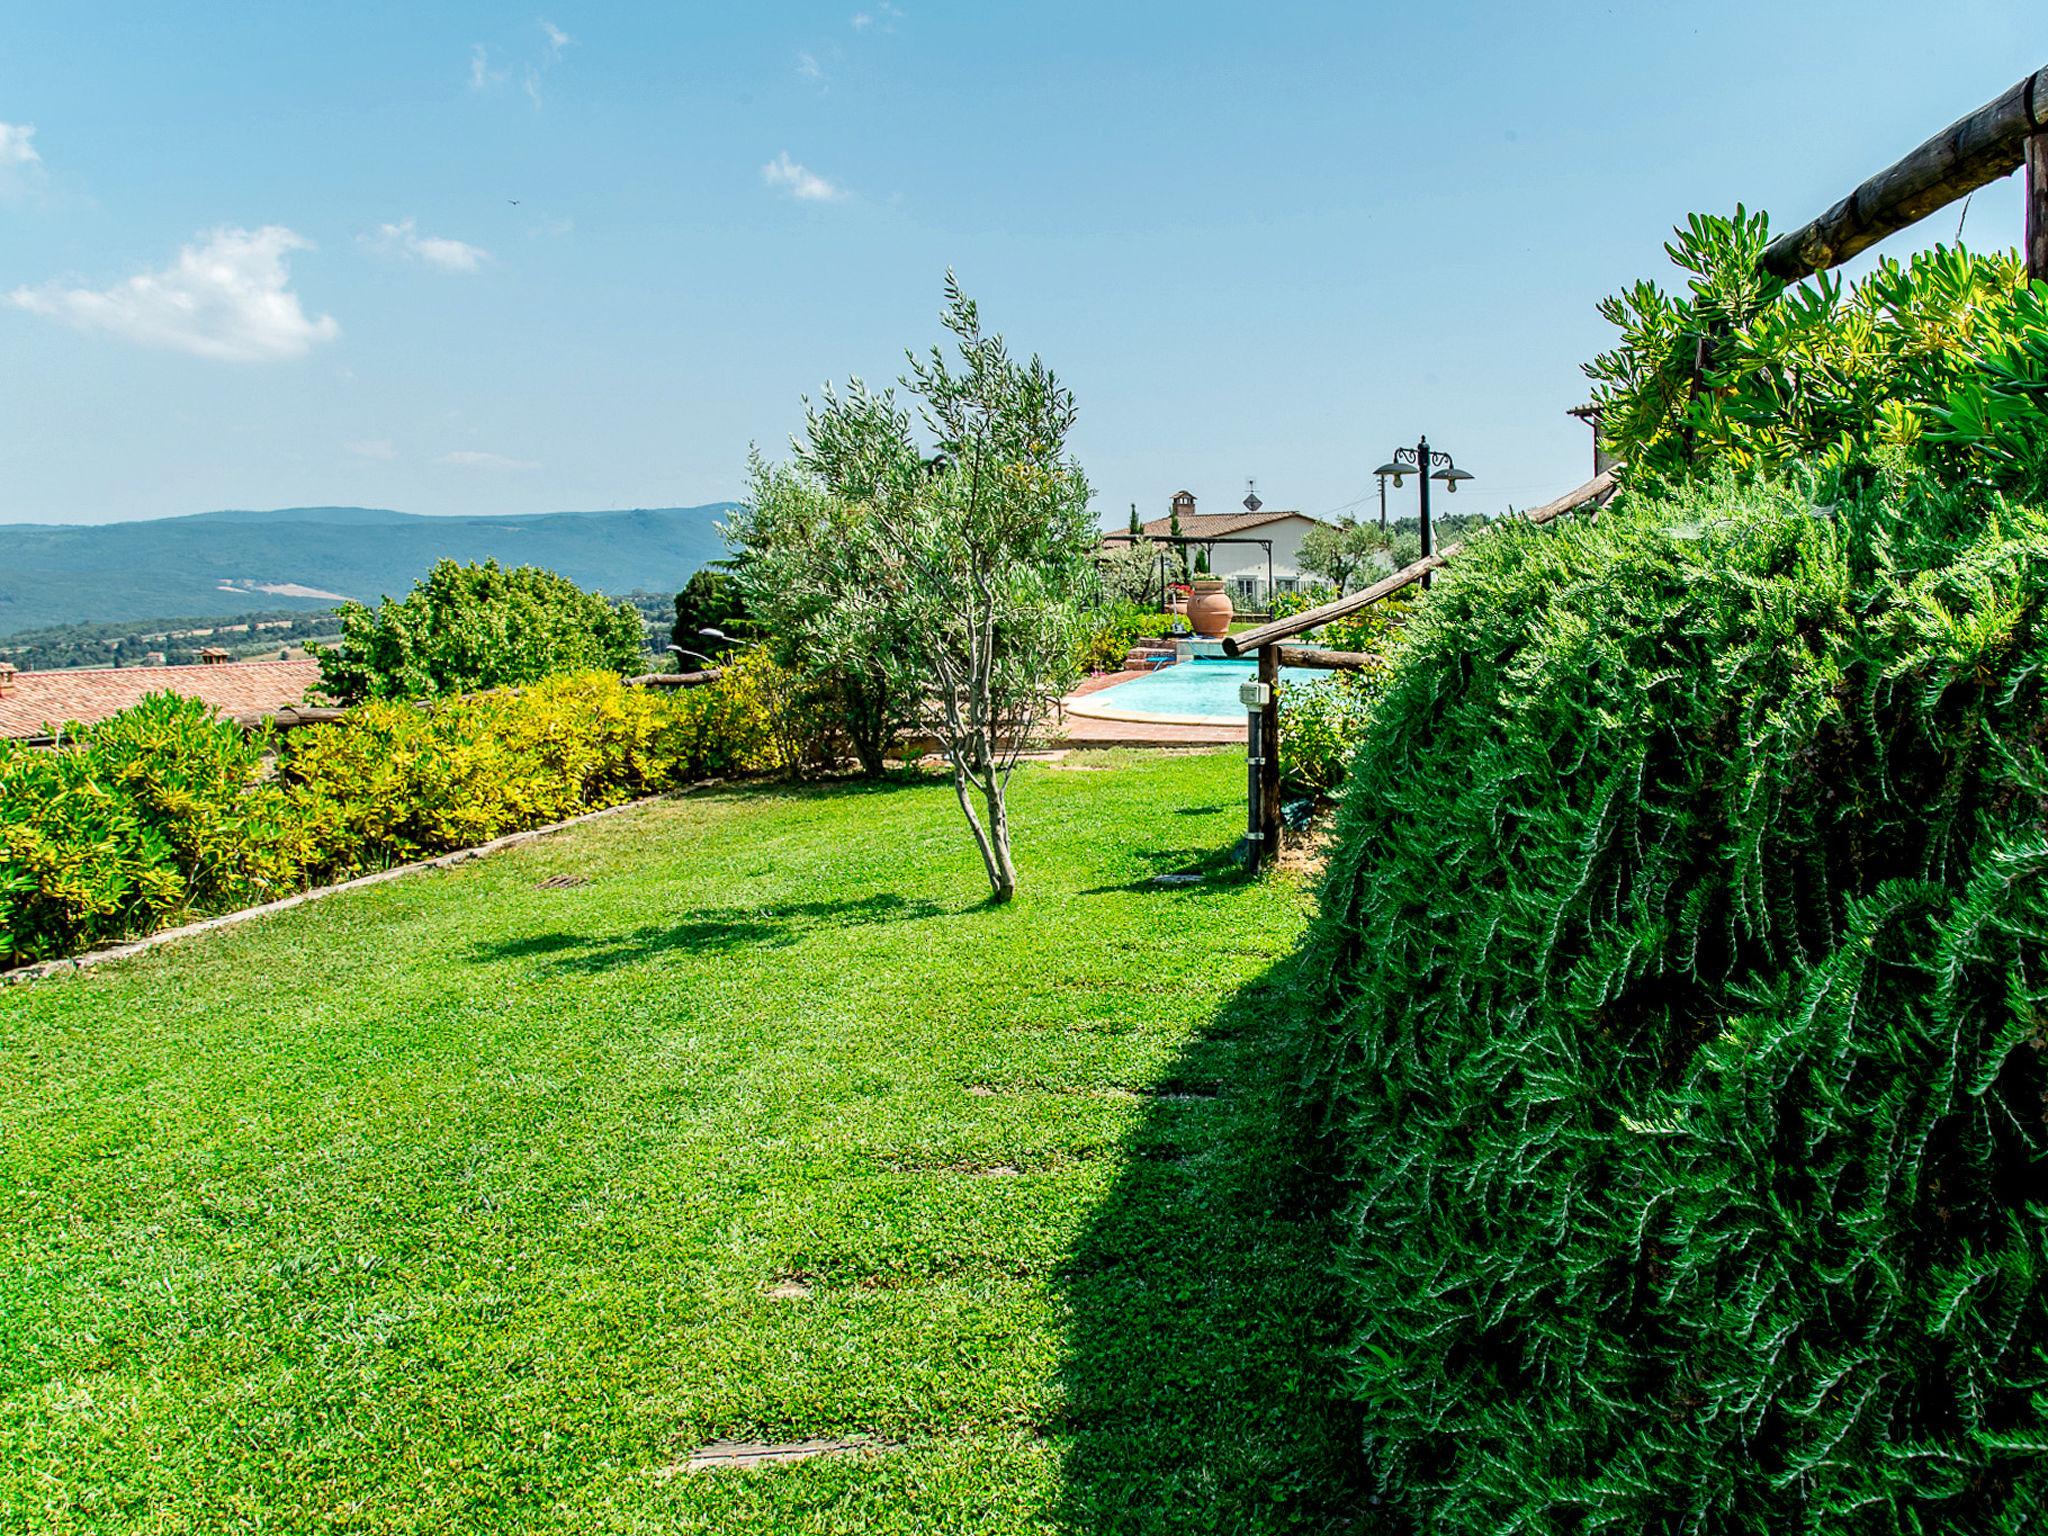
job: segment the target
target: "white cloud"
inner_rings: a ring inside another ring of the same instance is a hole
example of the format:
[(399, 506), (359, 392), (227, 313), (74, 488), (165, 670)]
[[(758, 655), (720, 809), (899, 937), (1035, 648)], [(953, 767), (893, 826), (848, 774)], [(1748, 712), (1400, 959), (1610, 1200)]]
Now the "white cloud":
[(0, 167), (32, 166), (40, 164), (41, 158), (32, 141), (36, 130), (33, 125), (0, 122)]
[(0, 198), (9, 198), (40, 188), (45, 180), (45, 168), (33, 141), (36, 130), (33, 125), (0, 122)]
[(313, 248), (311, 242), (281, 226), (266, 226), (257, 230), (223, 227), (180, 249), (177, 262), (162, 271), (142, 273), (108, 289), (66, 288), (56, 283), (14, 289), (6, 298), (16, 307), (66, 322), (82, 330), (107, 332), (144, 345), (227, 361), (261, 361), (296, 357), (341, 333), (333, 316), (307, 317), (298, 296), (289, 290), (288, 252)]
[(490, 452), (471, 450), (456, 450), (441, 455), (436, 462), (446, 466), (494, 471), (527, 471), (541, 468), (540, 462), (515, 458)]
[(763, 179), (769, 186), (784, 189), (794, 198), (807, 201), (839, 201), (847, 196), (845, 189), (792, 160), (786, 150), (761, 168)]
[(395, 445), (388, 439), (366, 439), (348, 442), (344, 445), (349, 453), (362, 459), (387, 463), (397, 457)]
[(802, 78), (814, 81), (822, 81), (825, 77), (825, 71), (817, 58), (809, 52), (799, 52), (796, 70)]
[[(576, 42), (568, 33), (550, 21), (541, 18), (537, 23), (545, 42), (536, 56), (495, 66), (486, 44), (474, 43), (471, 50), (469, 80), (471, 90), (479, 94), (494, 91), (516, 76), (521, 89), (537, 110), (542, 104), (542, 86), (545, 75), (561, 58), (565, 49)], [(526, 53), (524, 48), (514, 48), (514, 54)]]
[(483, 263), (491, 259), (489, 252), (480, 247), (453, 238), (419, 235), (413, 218), (409, 217), (401, 221), (380, 225), (376, 233), (359, 237), (363, 242), (379, 252), (399, 254), (450, 273), (472, 273), (478, 271)]
[(904, 12), (888, 0), (880, 0), (873, 10), (856, 12), (851, 18), (851, 27), (857, 31), (864, 31), (878, 25), (888, 31), (893, 31), (896, 22), (904, 17)]

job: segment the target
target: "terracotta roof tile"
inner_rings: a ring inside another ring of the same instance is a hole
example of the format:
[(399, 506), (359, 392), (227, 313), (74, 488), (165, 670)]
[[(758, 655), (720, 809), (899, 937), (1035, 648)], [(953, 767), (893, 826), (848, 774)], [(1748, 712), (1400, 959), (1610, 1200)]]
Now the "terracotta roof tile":
[(0, 739), (47, 735), (49, 726), (72, 722), (87, 724), (99, 721), (137, 703), (146, 693), (173, 692), (201, 699), (227, 714), (266, 713), (300, 701), (319, 680), (319, 667), (312, 658), (166, 667), (61, 670), (18, 673), (6, 695), (0, 697)]
[[(1295, 510), (1262, 510), (1256, 513), (1207, 514), (1190, 514), (1181, 519), (1183, 536), (1188, 538), (1223, 537), (1280, 520), (1308, 516)], [(1171, 534), (1171, 516), (1154, 519), (1143, 524), (1143, 530), (1148, 536), (1163, 537)]]

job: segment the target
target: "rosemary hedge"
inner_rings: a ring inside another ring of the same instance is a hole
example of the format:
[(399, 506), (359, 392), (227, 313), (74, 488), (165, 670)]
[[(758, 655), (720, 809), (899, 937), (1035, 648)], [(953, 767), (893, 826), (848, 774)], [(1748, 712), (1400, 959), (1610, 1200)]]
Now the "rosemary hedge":
[(1900, 480), (1831, 507), (1789, 489), (1719, 486), (1615, 504), (1595, 523), (1502, 530), (1476, 542), (1412, 621), (1411, 642), (1354, 756), (1315, 945), (1329, 986), (1303, 1014), (1313, 1100), (1347, 1189), (1340, 1258), (1350, 1341), (1341, 1361), (1383, 1510), (1426, 1532), (2013, 1532), (2048, 1529), (2048, 760), (2048, 516)]

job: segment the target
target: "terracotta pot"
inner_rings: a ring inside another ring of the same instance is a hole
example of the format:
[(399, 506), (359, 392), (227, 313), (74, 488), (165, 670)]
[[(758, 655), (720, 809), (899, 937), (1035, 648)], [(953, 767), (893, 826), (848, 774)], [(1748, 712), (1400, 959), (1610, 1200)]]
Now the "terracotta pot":
[(1192, 584), (1192, 593), (1187, 605), (1189, 622), (1198, 636), (1205, 638), (1218, 638), (1226, 634), (1234, 616), (1234, 605), (1221, 579), (1197, 577)]

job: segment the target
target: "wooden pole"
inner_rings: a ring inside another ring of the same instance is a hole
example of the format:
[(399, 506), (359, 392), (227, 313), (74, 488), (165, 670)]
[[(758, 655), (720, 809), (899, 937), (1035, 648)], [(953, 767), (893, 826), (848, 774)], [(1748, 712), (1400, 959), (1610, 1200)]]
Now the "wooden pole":
[(1384, 658), (1370, 653), (1343, 651), (1310, 647), (1277, 646), (1279, 665), (1326, 670), (1360, 672), (1374, 670), (1383, 664)]
[(2048, 131), (2034, 133), (2027, 139), (2025, 164), (2026, 234), (2027, 277), (2033, 281), (2048, 281)]
[(1258, 680), (1266, 685), (1265, 700), (1261, 710), (1262, 762), (1260, 766), (1259, 843), (1262, 864), (1277, 864), (1280, 848), (1280, 730), (1278, 703), (1279, 661), (1277, 646), (1265, 645), (1258, 652)]
[(1958, 121), (1864, 183), (1821, 216), (1773, 241), (1762, 256), (1763, 269), (1790, 282), (1842, 264), (1862, 251), (1984, 185), (2008, 175), (2022, 163), (2029, 139), (2048, 127), (2048, 68), (2025, 78), (1996, 99)]

